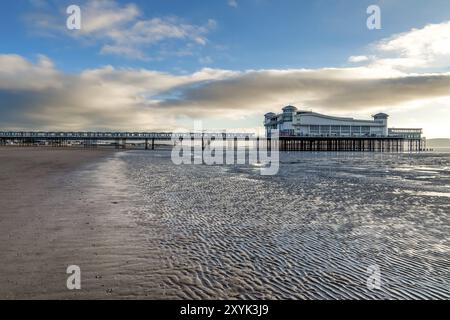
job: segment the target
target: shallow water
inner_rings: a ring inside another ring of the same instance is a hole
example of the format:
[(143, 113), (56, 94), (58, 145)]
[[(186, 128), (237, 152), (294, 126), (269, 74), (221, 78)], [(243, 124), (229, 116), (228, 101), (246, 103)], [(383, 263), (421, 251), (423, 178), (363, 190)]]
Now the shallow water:
[[(148, 236), (148, 244), (160, 257), (156, 265), (148, 266), (149, 273), (141, 276), (151, 286), (157, 287), (161, 290), (149, 295), (157, 298), (222, 299), (359, 299), (364, 298), (387, 299), (413, 299), (450, 298), (450, 206), (448, 195), (450, 188), (450, 154), (381, 154), (321, 153), (282, 153), (279, 173), (275, 176), (260, 176), (253, 166), (239, 166), (173, 165), (170, 160), (170, 151), (134, 151), (119, 153), (99, 170), (106, 170), (120, 163), (122, 169), (114, 175), (114, 181), (104, 181), (105, 186), (128, 186), (120, 191), (123, 197), (140, 204), (127, 209), (142, 232)], [(367, 287), (368, 266), (379, 266), (381, 273), (381, 288), (372, 290)]]

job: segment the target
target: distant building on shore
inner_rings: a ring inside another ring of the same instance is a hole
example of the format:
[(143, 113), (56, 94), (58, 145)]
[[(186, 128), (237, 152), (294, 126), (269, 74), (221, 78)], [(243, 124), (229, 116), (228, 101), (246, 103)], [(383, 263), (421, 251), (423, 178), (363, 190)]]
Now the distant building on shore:
[(330, 116), (317, 113), (310, 111), (300, 111), (295, 107), (290, 105), (283, 108), (281, 114), (276, 114), (271, 112), (266, 114), (264, 123), (266, 130), (266, 135), (270, 137), (270, 130), (279, 130), (280, 136), (319, 137), (385, 137), (392, 136), (408, 138), (421, 139), (422, 129), (400, 128), (388, 128), (388, 115), (384, 113), (380, 113), (373, 115), (373, 120), (360, 120), (351, 118)]

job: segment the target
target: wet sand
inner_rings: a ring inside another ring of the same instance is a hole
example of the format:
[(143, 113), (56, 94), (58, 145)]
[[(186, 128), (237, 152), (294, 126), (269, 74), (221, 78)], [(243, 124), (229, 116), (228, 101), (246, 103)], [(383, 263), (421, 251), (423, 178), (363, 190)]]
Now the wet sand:
[[(102, 171), (98, 164), (105, 164), (115, 157), (115, 152), (106, 150), (83, 150), (31, 148), (0, 148), (0, 191), (1, 197), (0, 220), (0, 299), (45, 299), (98, 298), (107, 299), (114, 296), (116, 288), (121, 288), (121, 293), (131, 297), (135, 294), (146, 295), (139, 290), (140, 282), (139, 274), (144, 269), (142, 265), (149, 265), (145, 272), (151, 272), (152, 261), (155, 266), (158, 257), (148, 255), (150, 246), (146, 246), (146, 238), (129, 214), (131, 207), (138, 208), (132, 199), (127, 199), (126, 185), (109, 185), (120, 168), (107, 166), (108, 171)], [(77, 265), (81, 267), (82, 291), (69, 291), (66, 286), (66, 270), (69, 265)], [(159, 292), (156, 288), (151, 292)]]
[[(127, 165), (127, 180), (138, 182), (153, 213), (144, 222), (157, 218), (168, 230), (160, 247), (171, 253), (170, 266), (166, 271), (163, 279), (169, 297), (179, 299), (433, 299), (450, 298), (450, 154), (282, 153), (279, 173), (275, 176), (260, 176), (258, 168), (250, 166), (172, 166), (168, 154), (150, 155), (134, 151), (122, 159)], [(381, 288), (373, 290), (366, 285), (370, 275), (366, 270), (374, 265), (380, 269)]]
[[(169, 151), (136, 151), (122, 152), (104, 151), (9, 149), (0, 149), (0, 191), (2, 195), (0, 222), (0, 298), (70, 298), (228, 299), (450, 299), (450, 201), (449, 155), (388, 155), (287, 153), (282, 155), (279, 175), (272, 177), (261, 177), (254, 166), (176, 166), (171, 163)], [(80, 266), (82, 274), (82, 291), (69, 291), (66, 287), (66, 267), (73, 264)], [(378, 291), (367, 288), (367, 266), (380, 266), (382, 286)]]

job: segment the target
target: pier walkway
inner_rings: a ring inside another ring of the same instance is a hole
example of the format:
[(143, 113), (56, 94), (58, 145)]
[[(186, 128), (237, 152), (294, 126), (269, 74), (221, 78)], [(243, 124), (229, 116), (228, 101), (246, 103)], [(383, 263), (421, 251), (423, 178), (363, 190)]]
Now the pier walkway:
[(248, 133), (213, 133), (209, 132), (205, 133), (139, 132), (52, 132), (0, 131), (0, 145), (35, 146), (44, 145), (58, 147), (72, 146), (76, 145), (86, 148), (94, 148), (100, 145), (108, 145), (120, 149), (124, 149), (139, 145), (147, 150), (155, 150), (156, 142), (171, 143), (175, 141), (201, 140), (203, 147), (215, 139), (239, 141), (255, 140), (258, 145), (267, 143), (268, 148), (277, 148), (281, 151), (350, 151), (373, 152), (414, 152), (426, 150), (426, 140), (421, 138), (400, 136), (374, 137), (316, 137), (280, 136), (278, 140), (262, 137), (258, 137), (254, 134)]

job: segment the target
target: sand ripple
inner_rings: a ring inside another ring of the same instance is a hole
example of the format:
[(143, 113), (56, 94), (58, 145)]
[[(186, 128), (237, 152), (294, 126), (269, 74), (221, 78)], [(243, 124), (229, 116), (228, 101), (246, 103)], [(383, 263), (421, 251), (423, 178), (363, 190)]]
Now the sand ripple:
[[(442, 168), (448, 168), (450, 157), (437, 155), (393, 155), (283, 154), (280, 174), (274, 177), (260, 177), (249, 167), (231, 168), (200, 166), (175, 166), (170, 163), (169, 155), (154, 157), (149, 153), (135, 152), (122, 159), (127, 163), (129, 179), (138, 183), (152, 216), (142, 216), (142, 224), (147, 219), (161, 223), (166, 228), (160, 244), (169, 255), (166, 268), (161, 273), (166, 298), (197, 299), (363, 299), (372, 298), (395, 299), (419, 299), (450, 298), (450, 231), (448, 198), (423, 194), (423, 192), (446, 192), (450, 182), (450, 173)], [(367, 288), (367, 267), (376, 264), (381, 268), (382, 289), (373, 291)]]
[[(42, 166), (21, 174), (24, 185), (30, 184), (29, 199), (4, 201), (0, 221), (4, 231), (0, 235), (1, 264), (0, 269), (0, 298), (132, 298), (177, 299), (450, 299), (450, 206), (448, 194), (450, 189), (450, 158), (448, 154), (381, 154), (283, 153), (279, 175), (271, 177), (260, 176), (254, 167), (194, 166), (174, 166), (170, 160), (170, 150), (120, 152), (102, 157), (73, 171), (64, 169), (61, 174), (53, 173), (55, 159), (47, 166), (50, 173), (42, 172)], [(81, 265), (83, 290), (69, 293), (65, 286), (65, 268), (71, 264)], [(3, 173), (2, 191), (14, 195), (25, 187), (17, 183), (19, 175)], [(369, 290), (367, 267), (377, 265), (381, 272), (381, 290)], [(36, 159), (24, 163), (35, 168)], [(40, 160), (51, 161), (45, 153)]]

